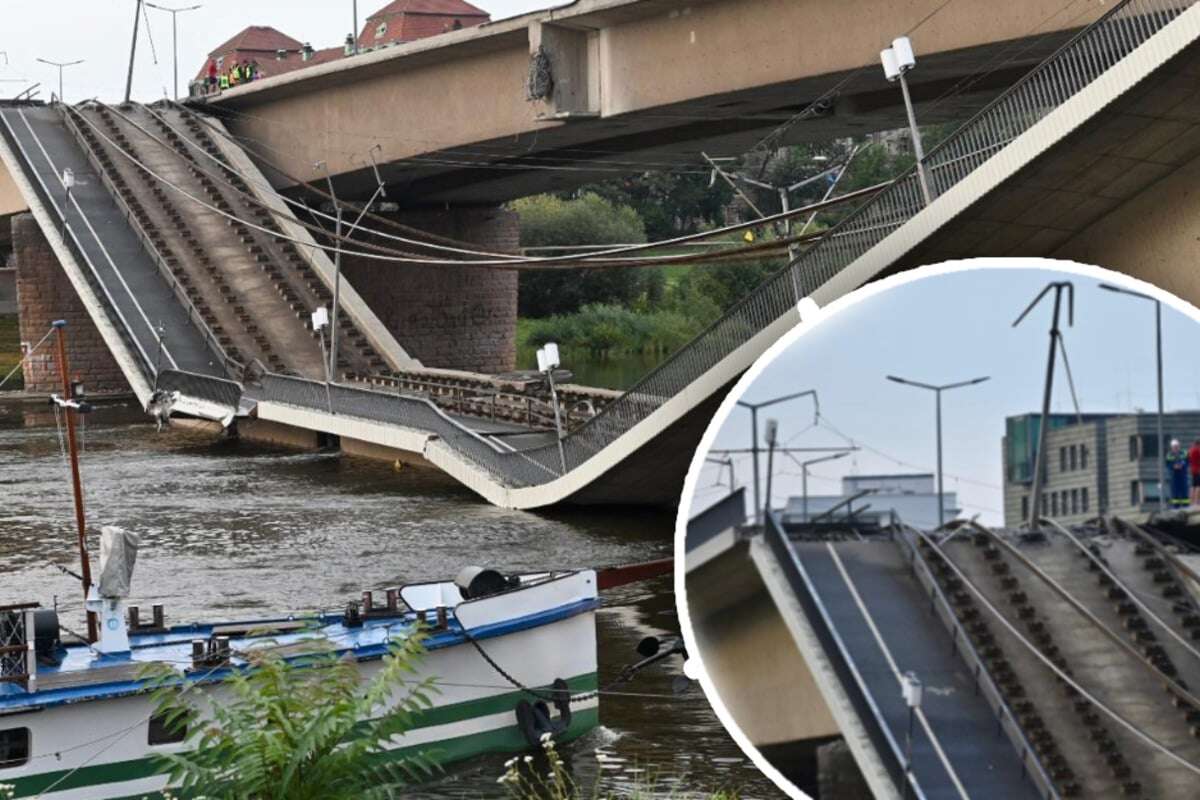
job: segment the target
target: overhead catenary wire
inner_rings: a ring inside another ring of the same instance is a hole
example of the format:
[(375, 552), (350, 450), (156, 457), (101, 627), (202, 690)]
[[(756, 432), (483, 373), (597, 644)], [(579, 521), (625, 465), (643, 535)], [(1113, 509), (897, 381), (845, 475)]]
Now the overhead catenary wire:
[[(716, 229), (659, 241), (626, 245), (593, 251), (587, 258), (592, 259), (627, 252), (634, 252), (685, 244), (767, 225), (809, 212), (815, 213), (826, 208), (856, 199), (869, 196), (891, 185), (891, 181), (885, 181), (833, 198), (827, 197), (824, 201), (778, 214)], [(473, 253), (494, 258), (503, 258), (513, 263), (525, 263), (535, 261), (543, 263), (572, 261), (570, 256), (532, 258), (456, 247), (452, 248), (433, 248)], [(280, 168), (264, 161), (271, 170), (327, 200), (334, 200), (330, 194), (287, 173)], [(318, 212), (306, 204), (295, 200), (275, 191), (273, 187), (268, 187), (269, 191), (284, 202), (302, 207), (311, 213), (318, 214), (332, 221), (334, 217), (328, 214)], [(242, 148), (240, 141), (205, 120), (193, 114), (197, 118), (215, 133)], [(371, 213), (367, 210), (366, 217), (393, 227), (403, 227), (391, 220)], [(224, 168), (229, 167), (209, 153), (203, 152), (205, 156), (215, 161)], [(421, 240), (411, 242), (423, 248), (433, 247), (429, 243)], [(235, 171), (244, 180), (253, 181), (243, 173)], [(363, 230), (379, 235), (375, 229), (364, 228)], [(773, 240), (779, 245), (785, 244), (785, 239)], [(403, 237), (385, 237), (404, 241)], [(192, 114), (190, 110), (184, 109), (184, 113)], [(811, 241), (805, 239), (796, 241)]]
[[(479, 267), (510, 269), (521, 268), (531, 269), (543, 264), (552, 264), (562, 268), (588, 268), (667, 265), (720, 259), (722, 252), (695, 255), (646, 257), (633, 263), (626, 260), (602, 259), (610, 253), (600, 253), (584, 259), (576, 256), (533, 258), (518, 260), (473, 260), (420, 258), (382, 248), (383, 253), (349, 250), (335, 245), (326, 249), (346, 255), (409, 265)], [(270, 230), (256, 223), (220, 209), (159, 174), (115, 142), (84, 114), (74, 113), (111, 147), (151, 177), (205, 209), (257, 231), (305, 247), (320, 247), (320, 245)], [(694, 241), (765, 226), (804, 213), (810, 213), (815, 206), (807, 206), (779, 214), (708, 231), (609, 251), (619, 253), (650, 250), (658, 247)], [(887, 182), (823, 203), (820, 207), (829, 207), (877, 192), (888, 186)], [(763, 244), (730, 248), (730, 252), (746, 252), (752, 248), (771, 249), (787, 243), (785, 238)], [(822, 233), (814, 236), (812, 240), (826, 235)]]

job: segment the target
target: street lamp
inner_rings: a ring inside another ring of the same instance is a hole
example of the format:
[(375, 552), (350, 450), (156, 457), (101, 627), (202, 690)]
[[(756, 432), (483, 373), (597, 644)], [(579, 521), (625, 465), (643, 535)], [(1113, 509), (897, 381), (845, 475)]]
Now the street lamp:
[(936, 397), (936, 422), (937, 468), (938, 524), (939, 529), (945, 525), (944, 513), (943, 462), (941, 396), (943, 391), (979, 384), (989, 380), (991, 376), (986, 376), (949, 384), (939, 385), (933, 385), (906, 379), (887, 374), (886, 379), (897, 383), (933, 391)]
[(63, 72), (64, 68), (84, 63), (84, 60), (80, 60), (68, 62), (56, 62), (40, 58), (36, 58), (37, 61), (51, 66), (57, 67), (59, 71), (59, 93), (58, 97), (60, 102), (65, 102), (63, 96)]
[(910, 39), (906, 35), (894, 39), (891, 47), (881, 51), (880, 55), (885, 74), (889, 82), (899, 81), (902, 91), (910, 128), (916, 160), (918, 175), (926, 205), (933, 202), (925, 169), (923, 147), (905, 74), (915, 67), (915, 56)]
[(834, 453), (834, 454), (803, 461), (797, 460), (794, 456), (790, 456), (797, 465), (801, 467), (802, 487), (802, 517), (805, 523), (809, 522), (808, 495), (807, 481), (808, 477), (808, 466), (815, 464), (830, 461), (842, 458), (850, 454), (850, 450)]
[(768, 447), (768, 456), (765, 507), (763, 511), (764, 520), (768, 515), (771, 503), (772, 493), (773, 459), (778, 439), (778, 430), (779, 424), (777, 419), (769, 418), (766, 425), (765, 440)]
[(751, 413), (751, 451), (753, 455), (753, 472), (755, 515), (755, 524), (761, 523), (761, 503), (759, 485), (759, 450), (757, 416), (759, 409), (806, 396), (812, 396), (814, 405), (814, 422), (819, 419), (819, 405), (816, 390), (807, 390), (802, 392), (787, 395), (756, 403), (752, 403), (741, 400), (737, 400), (737, 406), (749, 409)]
[(178, 50), (177, 27), (177, 18), (179, 13), (200, 9), (203, 5), (196, 5), (178, 8), (172, 8), (155, 4), (150, 2), (145, 2), (147, 7), (166, 12), (172, 14), (173, 50), (173, 61), (174, 89), (175, 99), (179, 100), (178, 81)]
[(1146, 294), (1101, 282), (1100, 289), (1148, 300), (1155, 303), (1157, 380), (1157, 431), (1159, 458), (1159, 507), (1161, 513), (1167, 509), (1165, 500), (1166, 488), (1165, 459), (1162, 449), (1164, 445), (1164, 400), (1161, 302), (1156, 298)]
[[(342, 229), (343, 217), (343, 208), (337, 196), (327, 163), (323, 161), (314, 163), (314, 169), (323, 169), (335, 212), (335, 220), (334, 263), (335, 269), (329, 355), (329, 372), (336, 375), (339, 346), (340, 310), (341, 261), (343, 245)], [(374, 155), (375, 150), (382, 150), (381, 145), (376, 144), (368, 152), (377, 183), (377, 188), (346, 233), (347, 241), (354, 233), (378, 197), (386, 197), (386, 191)]]
[(554, 380), (554, 370), (558, 368), (560, 364), (559, 350), (556, 343), (547, 343), (536, 352), (539, 373), (544, 373), (547, 377), (555, 420), (558, 447), (563, 474), (567, 473), (567, 467), (563, 442), (563, 428), (556, 386)]

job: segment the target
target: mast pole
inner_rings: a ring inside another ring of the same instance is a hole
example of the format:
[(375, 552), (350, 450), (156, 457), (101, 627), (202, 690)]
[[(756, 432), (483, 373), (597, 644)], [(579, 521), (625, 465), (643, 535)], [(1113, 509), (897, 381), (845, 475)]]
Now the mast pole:
[[(81, 569), (81, 579), (85, 603), (91, 584), (91, 574), (89, 557), (87, 547), (85, 514), (77, 442), (74, 411), (70, 403), (73, 398), (73, 392), (69, 377), (69, 368), (66, 351), (65, 332), (66, 321), (58, 320), (52, 323), (57, 332), (58, 362), (62, 388), (66, 421), (68, 445)], [(91, 643), (98, 641), (98, 630), (96, 613), (88, 611), (87, 616), (88, 638)]]

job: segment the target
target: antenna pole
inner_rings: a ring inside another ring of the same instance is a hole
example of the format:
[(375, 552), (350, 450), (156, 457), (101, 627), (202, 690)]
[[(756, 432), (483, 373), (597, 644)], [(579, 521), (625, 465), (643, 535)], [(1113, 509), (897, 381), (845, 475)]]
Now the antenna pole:
[[(91, 585), (91, 574), (86, 537), (86, 527), (75, 423), (75, 410), (70, 402), (73, 398), (73, 391), (69, 378), (69, 367), (67, 358), (65, 336), (65, 321), (59, 320), (54, 323), (57, 333), (58, 355), (58, 363), (62, 387), (67, 431), (67, 435), (81, 568), (81, 579), (85, 602)], [(95, 613), (88, 611), (87, 615), (88, 637), (90, 643), (98, 641), (97, 617)]]
[(128, 70), (124, 101), (126, 103), (130, 102), (136, 50), (137, 38), (141, 13), (142, 0), (137, 0), (135, 7), (135, 21), (133, 29), (130, 58)]

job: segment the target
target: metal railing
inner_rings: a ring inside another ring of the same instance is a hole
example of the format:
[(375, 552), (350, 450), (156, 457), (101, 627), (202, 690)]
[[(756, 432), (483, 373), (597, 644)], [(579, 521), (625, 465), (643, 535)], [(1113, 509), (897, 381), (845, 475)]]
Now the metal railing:
[(157, 375), (156, 388), (166, 392), (178, 391), (181, 395), (222, 405), (237, 411), (243, 392), (242, 385), (235, 381), (187, 371), (170, 369), (161, 369)]
[[(577, 467), (608, 446), (796, 306), (808, 296), (926, 208), (915, 165), (832, 228), (805, 253), (765, 281), (713, 324), (564, 439), (562, 449), (567, 472)], [(1099, 19), (1079, 32), (1039, 65), (986, 106), (928, 154), (924, 162), (935, 198), (949, 190), (999, 151), (1140, 46), (1198, 0), (1124, 0)], [(506, 485), (537, 485), (563, 473), (557, 442), (518, 452), (499, 452), (490, 445), (485, 449), (466, 438), (462, 428), (453, 423), (435, 430)], [(377, 399), (356, 405), (354, 411), (322, 396), (330, 410), (381, 419), (394, 396), (364, 391)], [(311, 407), (325, 408), (314, 399)]]
[[(806, 252), (743, 299), (728, 312), (566, 439), (567, 469), (574, 468), (622, 435), (762, 331), (920, 212), (925, 206), (915, 165), (831, 229)], [(978, 113), (926, 156), (925, 164), (935, 198), (950, 189), (1003, 148), (1152, 37), (1198, 0), (1125, 0), (1076, 35)], [(548, 445), (543, 453), (527, 452), (526, 457), (544, 464), (555, 464), (556, 449)]]

